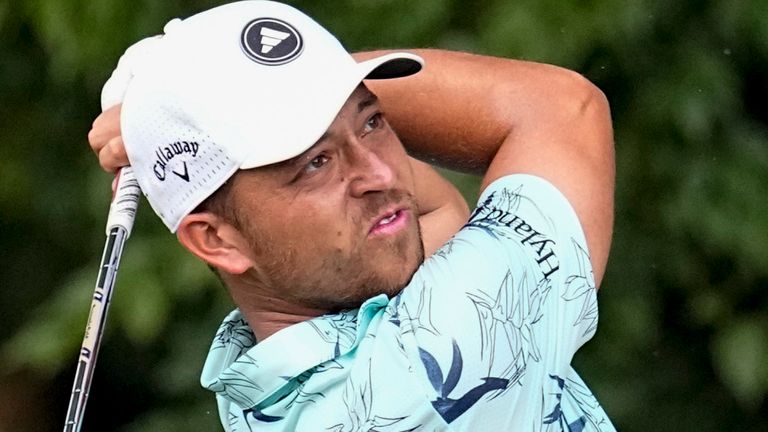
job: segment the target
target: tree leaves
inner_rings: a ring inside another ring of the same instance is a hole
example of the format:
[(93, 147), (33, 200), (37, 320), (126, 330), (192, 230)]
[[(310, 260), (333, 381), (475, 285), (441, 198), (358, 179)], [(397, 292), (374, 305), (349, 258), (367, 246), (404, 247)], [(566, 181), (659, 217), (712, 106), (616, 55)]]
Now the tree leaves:
[(712, 346), (716, 369), (724, 382), (740, 401), (751, 409), (756, 409), (768, 391), (768, 321), (763, 318), (752, 316), (738, 319), (719, 331), (714, 338)]

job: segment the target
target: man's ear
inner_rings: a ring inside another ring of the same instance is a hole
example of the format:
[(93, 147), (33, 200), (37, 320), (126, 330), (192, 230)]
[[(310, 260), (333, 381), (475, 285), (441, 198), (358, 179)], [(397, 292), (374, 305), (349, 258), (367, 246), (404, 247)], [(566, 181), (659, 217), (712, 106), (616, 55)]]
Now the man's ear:
[(242, 274), (254, 265), (247, 241), (237, 229), (222, 218), (210, 212), (202, 212), (189, 215), (183, 218), (177, 230), (177, 237), (181, 244), (200, 259), (213, 266), (229, 274)]

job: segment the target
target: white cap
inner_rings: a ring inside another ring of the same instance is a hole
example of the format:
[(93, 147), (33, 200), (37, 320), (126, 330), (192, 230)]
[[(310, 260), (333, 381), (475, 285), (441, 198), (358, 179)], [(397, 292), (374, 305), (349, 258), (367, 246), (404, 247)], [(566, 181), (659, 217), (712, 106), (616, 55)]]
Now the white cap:
[(165, 34), (133, 52), (130, 80), (124, 94), (121, 122), (122, 134), (128, 156), (142, 190), (155, 211), (173, 233), (180, 221), (238, 170), (268, 165), (295, 157), (311, 147), (327, 129), (350, 95), (363, 79), (384, 79), (410, 75), (421, 70), (422, 61), (418, 56), (407, 53), (396, 53), (357, 63), (333, 36), (311, 18), (290, 6), (268, 1), (242, 1), (214, 8), (183, 20), (173, 20), (164, 27)]

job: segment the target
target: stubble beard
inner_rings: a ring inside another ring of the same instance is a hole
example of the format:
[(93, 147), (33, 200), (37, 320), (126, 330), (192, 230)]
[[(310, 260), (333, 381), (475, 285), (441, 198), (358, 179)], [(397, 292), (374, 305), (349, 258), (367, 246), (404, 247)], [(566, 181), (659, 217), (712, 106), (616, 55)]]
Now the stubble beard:
[[(364, 301), (379, 294), (385, 294), (390, 298), (398, 294), (410, 281), (413, 275), (424, 260), (424, 249), (418, 220), (413, 220), (405, 231), (390, 239), (380, 239), (373, 245), (364, 244), (352, 250), (331, 249), (320, 256), (313, 256), (310, 263), (298, 253), (298, 248), (307, 248), (306, 244), (285, 244), (279, 245), (275, 242), (265, 242), (263, 237), (251, 229), (245, 229), (252, 248), (260, 256), (258, 273), (274, 295), (298, 305), (332, 312), (359, 307)], [(369, 203), (363, 217), (350, 223), (359, 226), (392, 202), (407, 202), (412, 214), (408, 216), (417, 219), (418, 209), (412, 195), (404, 191), (395, 190), (379, 203)], [(271, 248), (264, 248), (264, 244), (273, 244)]]

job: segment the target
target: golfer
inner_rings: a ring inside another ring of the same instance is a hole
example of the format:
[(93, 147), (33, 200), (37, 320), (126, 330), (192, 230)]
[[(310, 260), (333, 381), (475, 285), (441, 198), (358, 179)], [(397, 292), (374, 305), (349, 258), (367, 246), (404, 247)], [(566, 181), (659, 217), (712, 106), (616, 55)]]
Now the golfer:
[[(614, 431), (599, 403), (570, 365), (574, 352), (595, 334), (597, 322), (596, 289), (604, 272), (611, 240), (614, 173), (612, 130), (608, 105), (602, 93), (580, 75), (554, 66), (438, 50), (348, 54), (334, 37), (306, 15), (288, 6), (266, 1), (246, 1), (224, 5), (167, 25), (162, 36), (143, 41), (128, 50), (107, 86), (126, 85), (122, 106), (104, 112), (95, 122), (88, 140), (106, 171), (130, 164), (151, 206), (186, 249), (215, 269), (237, 306), (217, 331), (202, 372), (201, 384), (215, 393), (225, 431)], [(470, 216), (456, 189), (419, 160), (483, 176), (479, 201)]]

